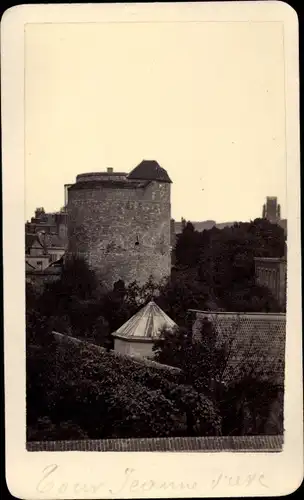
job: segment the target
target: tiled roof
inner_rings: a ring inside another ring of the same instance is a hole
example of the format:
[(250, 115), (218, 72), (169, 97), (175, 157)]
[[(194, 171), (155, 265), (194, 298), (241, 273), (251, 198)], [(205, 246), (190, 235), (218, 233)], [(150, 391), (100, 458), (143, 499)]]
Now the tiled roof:
[(114, 337), (119, 337), (129, 339), (134, 338), (150, 340), (160, 337), (160, 333), (163, 328), (174, 328), (176, 325), (160, 308), (154, 301), (151, 301), (141, 309), (132, 317), (115, 332), (113, 334)]
[(36, 268), (32, 265), (31, 265), (27, 260), (25, 264), (26, 266), (26, 270), (33, 270)]
[(214, 326), (218, 336), (218, 344), (225, 342), (231, 343), (229, 361), (226, 367), (224, 375), (224, 379), (228, 380), (233, 378), (241, 371), (245, 368), (249, 369), (253, 368), (255, 373), (259, 373), (262, 379), (281, 384), (284, 382), (285, 353), (286, 323), (286, 314), (258, 313), (228, 313), (204, 311), (192, 311), (197, 315), (193, 325), (193, 335), (195, 339), (200, 331), (200, 326), (204, 318), (208, 319)]
[(283, 435), (267, 436), (256, 435), (258, 436), (227, 436), (179, 437), (153, 438), (141, 438), (86, 440), (87, 439), (63, 441), (30, 441), (26, 443), (26, 448), (28, 452), (46, 451), (100, 451), (129, 452), (158, 452), (162, 451), (177, 452), (193, 451), (206, 452), (221, 452), (225, 451), (234, 452), (281, 452), (283, 447)]
[(39, 246), (41, 246), (43, 249), (43, 246), (41, 242), (37, 233), (26, 233), (25, 238), (26, 251), (32, 248), (33, 244), (37, 242)]
[(168, 175), (167, 171), (161, 167), (155, 160), (143, 160), (139, 165), (132, 170), (128, 176), (128, 179), (152, 180), (156, 180), (170, 183), (172, 182)]

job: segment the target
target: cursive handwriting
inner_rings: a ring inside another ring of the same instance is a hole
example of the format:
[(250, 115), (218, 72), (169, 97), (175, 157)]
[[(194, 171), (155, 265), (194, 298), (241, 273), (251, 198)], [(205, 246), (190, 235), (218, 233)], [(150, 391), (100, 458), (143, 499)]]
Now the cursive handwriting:
[[(101, 488), (111, 495), (117, 495), (126, 492), (141, 494), (154, 491), (159, 492), (195, 492), (198, 488), (199, 484), (194, 481), (182, 481), (147, 479), (141, 479), (136, 474), (136, 470), (132, 468), (125, 468), (122, 479), (118, 481), (116, 475), (115, 488), (109, 488), (105, 481), (101, 481), (94, 483), (81, 481), (70, 483), (64, 481), (60, 481), (57, 474), (59, 467), (57, 464), (50, 464), (43, 469), (42, 476), (35, 489), (40, 493), (47, 494), (51, 493), (61, 495), (66, 499), (66, 495), (95, 495), (100, 493)], [(219, 486), (231, 488), (234, 487), (249, 487), (256, 484), (268, 489), (263, 473), (253, 473), (245, 475), (241, 475), (231, 476), (221, 473), (206, 483), (213, 490)]]
[(136, 478), (135, 474), (135, 470), (131, 468), (126, 468), (124, 472), (124, 478), (122, 484), (115, 490), (110, 489), (109, 492), (114, 495), (118, 494), (125, 490), (132, 492), (142, 493), (143, 492), (149, 492), (157, 490), (166, 491), (184, 491), (188, 490), (193, 491), (197, 488), (197, 482), (188, 483), (181, 481), (177, 482), (173, 481), (157, 481), (152, 479), (148, 479), (144, 480)]
[(264, 481), (265, 481), (264, 474), (259, 474), (255, 473), (242, 476), (239, 475), (235, 476), (228, 476), (221, 473), (217, 478), (212, 480), (211, 487), (213, 490), (220, 484), (224, 486), (233, 487), (247, 487), (251, 486), (255, 482), (259, 483), (262, 487), (268, 488)]
[(54, 492), (58, 494), (94, 494), (98, 492), (101, 488), (105, 486), (105, 482), (100, 482), (95, 484), (87, 483), (77, 482), (70, 484), (66, 482), (56, 483), (54, 481), (54, 474), (58, 469), (58, 465), (52, 463), (43, 469), (43, 477), (38, 483), (36, 488), (39, 493), (45, 493)]

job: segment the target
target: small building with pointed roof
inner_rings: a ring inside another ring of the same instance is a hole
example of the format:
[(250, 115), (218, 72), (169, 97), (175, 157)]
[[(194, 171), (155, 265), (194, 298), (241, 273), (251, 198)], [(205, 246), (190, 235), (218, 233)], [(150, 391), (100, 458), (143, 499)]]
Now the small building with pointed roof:
[(177, 326), (174, 322), (154, 301), (150, 301), (147, 305), (142, 308), (116, 331), (112, 334), (114, 338), (114, 350), (122, 354), (144, 357), (150, 357), (154, 355), (152, 350), (155, 340), (159, 338), (163, 328), (173, 329)]

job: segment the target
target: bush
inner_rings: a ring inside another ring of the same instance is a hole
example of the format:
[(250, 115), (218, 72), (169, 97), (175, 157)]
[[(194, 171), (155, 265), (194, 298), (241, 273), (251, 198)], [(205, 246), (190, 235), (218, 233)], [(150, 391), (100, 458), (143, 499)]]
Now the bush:
[(51, 422), (50, 435), (62, 436), (62, 422), (72, 421), (84, 434), (93, 439), (103, 438), (152, 437), (187, 435), (201, 435), (202, 432), (213, 435), (220, 434), (220, 420), (211, 401), (199, 394), (195, 390), (180, 383), (179, 375), (168, 370), (160, 370), (114, 354), (101, 349), (68, 343), (55, 346), (48, 354), (49, 363), (45, 365), (46, 351), (34, 349), (28, 360), (28, 422), (31, 439), (38, 439), (42, 431), (38, 420), (47, 415)]

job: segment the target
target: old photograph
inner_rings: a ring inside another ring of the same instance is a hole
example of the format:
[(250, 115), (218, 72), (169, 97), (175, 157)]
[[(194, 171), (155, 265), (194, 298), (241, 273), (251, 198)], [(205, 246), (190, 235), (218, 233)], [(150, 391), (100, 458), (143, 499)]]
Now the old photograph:
[[(128, 22), (118, 15), (96, 21), (29, 22), (24, 24), (24, 140), (23, 282), (25, 298), (25, 448), (30, 457), (37, 452), (217, 452), (239, 452), (280, 455), (284, 448), (286, 427), (285, 394), (288, 310), (290, 257), (295, 239), (296, 199), (290, 190), (287, 130), (286, 36), (283, 22), (267, 20), (241, 21), (199, 21), (185, 6), (184, 18), (167, 14), (145, 16), (139, 5)], [(251, 472), (262, 487), (266, 487), (263, 472)], [(53, 464), (45, 477), (57, 469)]]
[[(74, 440), (112, 440), (103, 446), (111, 450), (118, 448), (112, 439), (141, 438), (191, 438), (182, 442), (185, 448), (201, 449), (205, 442), (196, 438), (213, 436), (233, 437), (234, 444), (247, 442), (237, 437), (248, 436), (251, 448), (281, 449), (284, 425), (283, 414), (288, 229), (286, 217), (286, 166), (284, 154), (284, 106), (281, 26), (192, 25), (75, 25), (28, 26), (25, 33), (26, 63), (26, 221), (25, 228), (27, 378), (27, 443)], [(155, 449), (179, 449), (181, 440), (158, 442)], [(211, 49), (220, 32), (226, 44)], [(80, 53), (74, 49), (79, 38), (83, 40)], [(261, 126), (251, 128), (252, 116)], [(117, 37), (123, 37), (124, 45), (115, 43)], [(148, 440), (137, 446), (150, 448)], [(40, 138), (35, 134), (40, 122)]]

